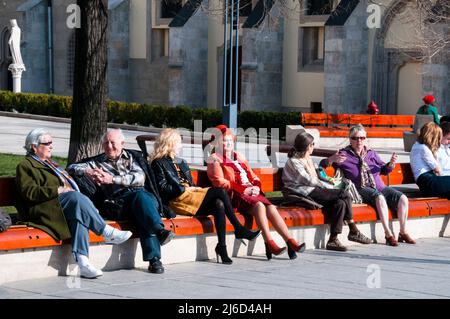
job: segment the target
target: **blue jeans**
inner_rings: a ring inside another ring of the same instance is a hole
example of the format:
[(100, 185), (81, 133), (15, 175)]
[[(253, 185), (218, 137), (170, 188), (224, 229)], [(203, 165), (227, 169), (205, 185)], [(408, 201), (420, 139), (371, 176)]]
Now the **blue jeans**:
[(161, 259), (161, 251), (159, 239), (157, 238), (156, 234), (164, 228), (164, 225), (158, 211), (158, 202), (154, 195), (142, 188), (134, 190), (130, 190), (116, 198), (124, 200), (123, 211), (126, 213), (131, 213), (131, 217), (134, 218), (139, 232), (144, 261), (149, 261), (156, 257)]
[(91, 200), (80, 192), (73, 191), (59, 194), (59, 200), (71, 234), (72, 252), (87, 256), (89, 251), (89, 230), (91, 230), (98, 235), (102, 235), (104, 229), (106, 224), (102, 217), (100, 216)]
[(428, 172), (424, 173), (419, 176), (416, 182), (424, 196), (441, 197), (450, 199), (450, 176), (439, 176), (435, 175), (433, 171)]

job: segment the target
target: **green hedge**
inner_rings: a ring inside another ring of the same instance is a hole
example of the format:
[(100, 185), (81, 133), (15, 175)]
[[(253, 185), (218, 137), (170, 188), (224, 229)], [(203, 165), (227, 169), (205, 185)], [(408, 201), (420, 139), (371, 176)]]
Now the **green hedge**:
[[(216, 109), (194, 108), (186, 106), (179, 106), (173, 107), (165, 105), (155, 105), (132, 103), (113, 101), (108, 101), (108, 122), (134, 124), (143, 126), (166, 127), (181, 127), (189, 129), (194, 129), (194, 120), (201, 119), (203, 131), (207, 128), (216, 126), (222, 123), (222, 112)], [(0, 111), (12, 111), (13, 109), (21, 113), (26, 113), (70, 118), (72, 107), (72, 97), (45, 94), (15, 93), (8, 91), (0, 91)], [(252, 127), (257, 129), (262, 128), (268, 128), (269, 135), (272, 128), (279, 128), (280, 138), (284, 138), (286, 125), (293, 124), (300, 124), (299, 112), (272, 112), (242, 111), (238, 116), (238, 126), (246, 129)]]

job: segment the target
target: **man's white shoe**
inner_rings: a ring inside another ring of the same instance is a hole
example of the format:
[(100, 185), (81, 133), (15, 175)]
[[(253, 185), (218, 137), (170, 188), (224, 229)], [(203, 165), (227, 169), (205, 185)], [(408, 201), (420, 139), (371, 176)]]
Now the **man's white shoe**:
[(105, 243), (108, 244), (119, 244), (123, 243), (129, 239), (132, 235), (132, 232), (128, 231), (122, 231), (115, 228), (110, 236), (105, 236)]
[(97, 269), (91, 265), (89, 264), (84, 266), (79, 266), (80, 270), (80, 276), (83, 278), (93, 279), (103, 275), (103, 273), (102, 271)]

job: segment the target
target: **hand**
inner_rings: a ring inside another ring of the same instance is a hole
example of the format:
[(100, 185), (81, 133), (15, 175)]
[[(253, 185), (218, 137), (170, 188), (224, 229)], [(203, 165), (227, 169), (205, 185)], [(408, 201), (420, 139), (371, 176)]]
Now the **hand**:
[(433, 170), (437, 176), (441, 176), (442, 174), (442, 168), (441, 170), (440, 166), (435, 166), (437, 167)]
[(67, 193), (65, 192), (75, 191), (71, 188), (69, 188), (64, 186), (60, 186), (59, 188), (58, 186), (58, 194)]
[(114, 176), (109, 173), (104, 171), (101, 169), (94, 169), (92, 173), (92, 177), (93, 181), (99, 185), (106, 184), (113, 184), (113, 178)]
[(390, 163), (391, 166), (395, 166), (396, 163), (398, 159), (398, 155), (394, 152), (389, 163)]
[(259, 187), (255, 186), (250, 186), (252, 187), (248, 187), (244, 190), (244, 194), (250, 196), (258, 196), (260, 192), (260, 191)]
[(345, 161), (346, 160), (346, 156), (338, 151), (327, 159), (330, 165), (335, 162), (337, 163), (341, 163)]

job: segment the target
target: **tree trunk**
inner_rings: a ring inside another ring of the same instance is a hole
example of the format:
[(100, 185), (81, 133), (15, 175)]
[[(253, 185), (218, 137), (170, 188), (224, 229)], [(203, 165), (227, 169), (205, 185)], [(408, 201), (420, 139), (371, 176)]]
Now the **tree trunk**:
[(107, 94), (107, 27), (108, 23), (107, 0), (78, 0), (77, 3), (80, 8), (81, 28), (76, 29), (73, 101), (70, 142), (68, 160), (69, 164), (86, 157), (95, 155), (101, 152), (101, 137), (107, 130), (107, 108), (106, 104)]

